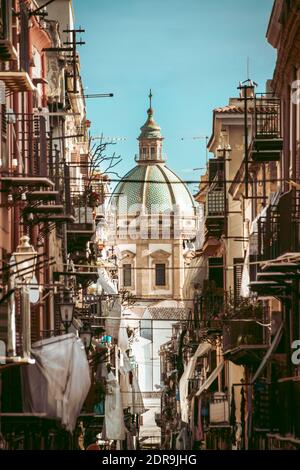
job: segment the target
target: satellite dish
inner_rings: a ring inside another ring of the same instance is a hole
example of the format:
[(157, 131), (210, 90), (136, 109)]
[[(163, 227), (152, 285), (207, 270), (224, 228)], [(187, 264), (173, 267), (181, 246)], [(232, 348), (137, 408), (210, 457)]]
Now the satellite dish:
[(34, 275), (30, 283), (29, 290), (29, 297), (30, 301), (32, 304), (36, 304), (39, 300), (40, 296), (39, 285), (37, 284), (37, 280), (35, 275)]

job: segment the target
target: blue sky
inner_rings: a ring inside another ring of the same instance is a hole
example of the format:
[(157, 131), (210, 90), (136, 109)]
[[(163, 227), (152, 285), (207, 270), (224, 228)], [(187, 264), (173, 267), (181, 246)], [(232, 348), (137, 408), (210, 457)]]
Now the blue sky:
[(215, 107), (226, 105), (229, 97), (237, 94), (238, 81), (246, 79), (247, 55), (250, 60), (250, 75), (259, 85), (258, 91), (263, 91), (267, 79), (272, 77), (275, 61), (275, 52), (267, 42), (265, 36), (273, 0), (73, 0), (77, 27), (81, 25), (87, 30), (83, 37), (86, 42), (80, 49), (82, 72), (86, 93), (113, 92), (115, 97), (87, 100), (88, 117), (92, 122), (92, 134), (127, 138), (111, 148), (124, 159), (117, 170), (122, 175), (134, 165), (134, 156), (138, 151), (137, 138), (141, 127), (146, 119), (149, 88), (152, 88), (155, 119), (160, 126), (164, 137), (164, 152), (168, 158), (168, 165), (184, 179), (198, 179), (200, 172), (192, 172), (193, 168), (205, 166), (205, 139), (193, 140), (197, 136), (210, 136), (212, 127), (212, 111)]

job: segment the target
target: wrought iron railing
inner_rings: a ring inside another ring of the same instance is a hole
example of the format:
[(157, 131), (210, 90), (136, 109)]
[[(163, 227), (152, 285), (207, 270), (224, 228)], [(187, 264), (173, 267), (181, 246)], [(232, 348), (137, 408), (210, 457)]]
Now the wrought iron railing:
[(300, 438), (300, 414), (299, 407), (300, 385), (300, 376), (280, 380), (278, 384), (278, 401), (279, 405), (277, 409), (279, 413), (276, 413), (278, 419), (277, 423), (280, 435), (293, 435), (297, 438)]
[(300, 191), (294, 189), (282, 195), (277, 206), (270, 206), (263, 217), (258, 220), (257, 245), (257, 260), (262, 261), (274, 259), (288, 252), (300, 252)]
[(223, 333), (223, 349), (224, 353), (234, 349), (241, 346), (257, 345), (261, 345), (265, 344), (264, 329), (262, 325), (255, 320), (247, 319), (233, 319), (229, 320), (224, 320)]
[(254, 111), (254, 134), (256, 138), (262, 137), (267, 138), (281, 137), (281, 103), (279, 98), (277, 98), (272, 94), (256, 94), (255, 104)]

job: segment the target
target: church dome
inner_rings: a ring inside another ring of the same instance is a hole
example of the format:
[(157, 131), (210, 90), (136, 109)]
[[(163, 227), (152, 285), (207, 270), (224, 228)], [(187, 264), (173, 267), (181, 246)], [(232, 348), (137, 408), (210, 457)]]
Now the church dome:
[(182, 180), (172, 171), (165, 164), (162, 153), (162, 144), (163, 138), (161, 135), (160, 128), (154, 120), (153, 115), (154, 113), (151, 104), (152, 93), (150, 89), (150, 106), (147, 112), (148, 117), (145, 123), (141, 128), (141, 132), (138, 138), (139, 144), (139, 157), (137, 160), (137, 165), (125, 175), (116, 187), (111, 197), (110, 205), (115, 207), (117, 214), (122, 216), (129, 215), (134, 215), (140, 212), (156, 214), (160, 214), (174, 212), (179, 212), (187, 216), (195, 216), (196, 209), (194, 200), (188, 188)]
[(187, 216), (195, 216), (195, 204), (192, 196), (187, 187), (176, 174), (165, 165), (161, 163), (156, 164), (142, 165), (137, 165), (125, 175), (115, 189), (112, 196), (118, 215), (135, 215), (139, 210), (142, 205), (146, 213), (159, 214), (167, 213), (175, 210), (176, 205), (178, 210)]

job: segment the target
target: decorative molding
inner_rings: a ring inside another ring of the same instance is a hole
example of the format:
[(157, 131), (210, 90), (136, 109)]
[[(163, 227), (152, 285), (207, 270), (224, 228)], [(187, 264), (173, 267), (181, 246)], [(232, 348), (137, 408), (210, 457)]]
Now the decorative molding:
[(156, 262), (158, 259), (162, 259), (165, 260), (171, 256), (172, 255), (164, 250), (160, 249), (152, 253), (150, 253), (150, 257), (154, 259)]

